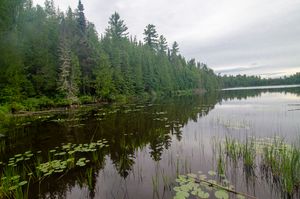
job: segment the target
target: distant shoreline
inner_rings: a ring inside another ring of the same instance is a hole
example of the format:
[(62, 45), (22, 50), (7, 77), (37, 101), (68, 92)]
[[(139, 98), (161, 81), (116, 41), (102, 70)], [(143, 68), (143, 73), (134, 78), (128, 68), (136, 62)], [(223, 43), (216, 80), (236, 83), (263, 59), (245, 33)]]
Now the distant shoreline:
[(220, 89), (223, 91), (238, 90), (246, 90), (261, 89), (270, 89), (285, 88), (293, 88), (300, 87), (300, 85), (298, 84), (294, 84), (296, 85), (280, 85), (264, 86), (258, 86), (244, 87), (240, 87), (228, 88)]

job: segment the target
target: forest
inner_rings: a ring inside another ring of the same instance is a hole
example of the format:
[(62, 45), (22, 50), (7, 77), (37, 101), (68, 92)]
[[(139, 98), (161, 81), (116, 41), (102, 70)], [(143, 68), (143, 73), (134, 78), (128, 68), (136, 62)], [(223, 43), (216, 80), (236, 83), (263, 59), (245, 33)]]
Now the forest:
[(80, 0), (75, 11), (70, 8), (66, 11), (61, 11), (54, 5), (53, 0), (46, 0), (43, 6), (38, 5), (34, 6), (32, 0), (1, 0), (0, 6), (0, 112), (4, 113), (11, 112), (39, 110), (44, 108), (48, 108), (78, 104), (102, 102), (127, 101), (133, 99), (146, 99), (154, 96), (170, 96), (191, 93), (202, 93), (206, 91), (212, 91), (222, 88), (248, 86), (256, 86), (286, 84), (300, 84), (300, 72), (291, 76), (271, 79), (266, 79), (256, 76), (236, 75), (217, 75), (206, 64), (194, 59), (187, 60), (179, 51), (179, 44), (175, 41), (169, 44), (164, 36), (158, 33), (155, 25), (149, 24), (144, 27), (143, 41), (139, 41), (136, 36), (130, 34), (125, 22), (117, 12), (113, 13), (108, 20), (108, 27), (100, 27), (104, 32), (99, 35), (94, 24), (85, 17), (84, 6)]
[(281, 85), (287, 85), (300, 84), (300, 72), (297, 73), (290, 76), (286, 76), (277, 78), (262, 78), (259, 76), (254, 76), (238, 75), (234, 76), (230, 75), (229, 76), (225, 75), (221, 77), (221, 83), (223, 88), (242, 87), (257, 86), (262, 86)]
[(146, 25), (144, 31), (144, 41), (138, 41), (135, 36), (130, 35), (125, 22), (116, 11), (108, 20), (108, 27), (101, 27), (105, 32), (99, 36), (94, 25), (85, 17), (84, 6), (80, 0), (77, 9), (73, 10), (70, 8), (65, 12), (58, 9), (51, 0), (46, 0), (43, 6), (38, 5), (34, 6), (32, 0), (1, 0), (0, 5), (0, 72), (0, 105), (13, 111), (28, 110), (37, 110), (57, 106), (64, 106), (75, 104), (98, 102), (124, 101), (128, 99), (140, 97), (145, 98), (151, 96), (180, 94), (186, 92), (200, 92), (218, 89), (221, 80), (206, 64), (198, 62), (194, 59), (186, 60), (179, 52), (179, 44), (175, 41), (168, 45), (166, 37), (157, 33), (155, 25), (151, 24)]

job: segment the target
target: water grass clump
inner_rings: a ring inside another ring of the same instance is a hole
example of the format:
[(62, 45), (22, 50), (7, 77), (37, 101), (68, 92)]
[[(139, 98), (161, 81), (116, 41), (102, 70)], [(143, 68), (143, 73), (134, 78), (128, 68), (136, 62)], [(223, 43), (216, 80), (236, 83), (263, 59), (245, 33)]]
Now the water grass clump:
[(272, 138), (274, 139), (266, 138), (262, 139), (254, 138), (247, 138), (244, 142), (235, 140), (235, 139), (226, 137), (225, 142), (225, 151), (228, 157), (230, 157), (234, 162), (242, 161), (245, 167), (252, 170), (256, 167), (261, 168), (263, 172), (267, 175), (271, 176), (276, 182), (278, 186), (282, 191), (282, 193), (290, 197), (299, 190), (300, 184), (300, 150), (299, 145), (290, 145), (285, 142), (283, 138), (277, 137)]
[(298, 146), (294, 145), (288, 145), (282, 140), (274, 138), (271, 144), (266, 144), (263, 146), (262, 161), (262, 167), (266, 171), (270, 173), (274, 179), (278, 179), (279, 183), (285, 192), (291, 195), (299, 188), (300, 184), (300, 150)]

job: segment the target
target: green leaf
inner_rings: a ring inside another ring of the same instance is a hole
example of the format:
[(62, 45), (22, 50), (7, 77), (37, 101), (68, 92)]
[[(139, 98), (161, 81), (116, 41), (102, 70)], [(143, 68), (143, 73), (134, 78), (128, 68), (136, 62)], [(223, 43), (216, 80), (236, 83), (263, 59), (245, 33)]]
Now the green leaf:
[(176, 196), (179, 196), (183, 198), (188, 198), (189, 197), (189, 193), (184, 191), (180, 191), (176, 193)]
[(202, 198), (203, 199), (209, 198), (209, 193), (201, 191), (202, 192), (198, 192), (198, 197)]
[(223, 190), (219, 190), (215, 192), (215, 195), (217, 199), (229, 199), (229, 195), (228, 192), (227, 192)]
[(23, 181), (21, 182), (17, 185), (22, 186), (28, 183), (27, 181)]

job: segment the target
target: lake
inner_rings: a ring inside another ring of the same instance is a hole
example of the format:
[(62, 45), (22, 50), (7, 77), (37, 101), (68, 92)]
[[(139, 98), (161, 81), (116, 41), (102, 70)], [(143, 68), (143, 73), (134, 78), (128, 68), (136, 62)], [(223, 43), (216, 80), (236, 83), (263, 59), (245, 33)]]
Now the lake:
[[(211, 179), (213, 183), (219, 183), (220, 178), (213, 172), (220, 172), (220, 160), (218, 154), (228, 154), (221, 151), (220, 143), (224, 143), (226, 137), (243, 141), (254, 137), (259, 140), (277, 137), (284, 138), (284, 142), (291, 144), (298, 142), (300, 133), (300, 87), (283, 87), (270, 89), (265, 87), (262, 89), (250, 89), (228, 90), (212, 93), (207, 93), (202, 96), (188, 96), (160, 99), (137, 104), (87, 106), (77, 109), (23, 117), (15, 117), (7, 133), (8, 137), (0, 139), (0, 161), (7, 162), (17, 154), (24, 154), (28, 151), (38, 157), (31, 161), (49, 162), (66, 156), (65, 152), (56, 154), (54, 150), (66, 149), (101, 140), (105, 140), (103, 147), (96, 153), (94, 149), (79, 152), (89, 161), (71, 169), (61, 168), (65, 172), (46, 175), (38, 174), (40, 181), (31, 180), (28, 193), (29, 198), (128, 198), (136, 199), (173, 198), (176, 194), (176, 188), (181, 182), (176, 178), (180, 175), (193, 174), (203, 179)], [(299, 198), (299, 190), (294, 190), (292, 194), (287, 195), (274, 176), (267, 175), (260, 165), (253, 166), (252, 171), (246, 170), (241, 160), (235, 164), (228, 157), (221, 160), (223, 173), (222, 175), (234, 190), (258, 198), (282, 198), (286, 197)], [(209, 198), (216, 198), (214, 186), (206, 186), (206, 192)], [(25, 173), (35, 175), (35, 170), (29, 163)], [(235, 193), (229, 193), (230, 198), (238, 198)], [(190, 191), (189, 198), (196, 198)], [(180, 190), (181, 198), (187, 198)], [(260, 161), (258, 155), (255, 161)], [(51, 155), (50, 149), (55, 155)], [(1, 170), (6, 167), (2, 165)]]

